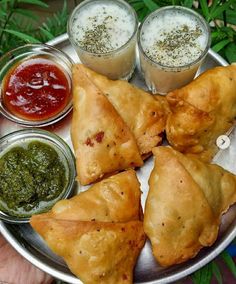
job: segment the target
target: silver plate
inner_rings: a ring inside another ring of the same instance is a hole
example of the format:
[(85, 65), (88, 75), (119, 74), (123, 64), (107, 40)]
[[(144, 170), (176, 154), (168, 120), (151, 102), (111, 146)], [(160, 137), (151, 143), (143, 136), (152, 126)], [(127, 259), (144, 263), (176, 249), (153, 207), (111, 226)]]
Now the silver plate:
[[(152, 255), (150, 244), (148, 241), (142, 251), (137, 263), (134, 274), (134, 279), (135, 283), (169, 283), (180, 279), (192, 273), (209, 262), (225, 249), (236, 236), (236, 208), (234, 205), (223, 218), (218, 239), (212, 247), (203, 249), (195, 258), (183, 264), (174, 266), (169, 268), (162, 268), (157, 264)], [(15, 249), (30, 262), (39, 268), (57, 278), (72, 284), (78, 284), (82, 282), (74, 276), (69, 270), (62, 259), (51, 252), (39, 235), (34, 232), (30, 225), (10, 225), (0, 221), (0, 232)], [(60, 136), (72, 147), (69, 130), (70, 126), (71, 113), (62, 121), (45, 129), (55, 132)], [(148, 189), (147, 181), (151, 170), (153, 166), (153, 159), (151, 158), (146, 161), (144, 166), (136, 172), (141, 183), (141, 188), (143, 192), (142, 203), (144, 205)], [(77, 63), (78, 57), (69, 42), (66, 34), (48, 42), (52, 45), (63, 50)], [(227, 65), (227, 62), (214, 52), (210, 50), (204, 63), (200, 70), (200, 73), (207, 69), (220, 65)], [(1, 117), (0, 120), (0, 136), (16, 130), (21, 129), (21, 126), (15, 124)], [(146, 88), (141, 75), (137, 69), (131, 81), (131, 82), (139, 87)], [(215, 161), (220, 164), (227, 162), (232, 155), (232, 151), (228, 149), (227, 151), (217, 156), (221, 157)], [(233, 137), (236, 145), (236, 136), (234, 133)], [(231, 168), (228, 169), (233, 171)]]

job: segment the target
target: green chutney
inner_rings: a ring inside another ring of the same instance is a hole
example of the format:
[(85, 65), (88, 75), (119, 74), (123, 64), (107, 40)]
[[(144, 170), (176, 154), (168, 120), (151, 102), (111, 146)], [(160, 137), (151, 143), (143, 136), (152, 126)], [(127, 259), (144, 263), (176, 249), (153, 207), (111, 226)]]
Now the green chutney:
[(48, 144), (37, 141), (32, 141), (24, 147), (16, 146), (12, 148), (0, 157), (0, 209), (5, 212), (15, 216), (28, 217), (33, 214), (41, 212), (52, 205), (53, 201), (57, 200), (60, 195), (64, 190), (68, 182), (65, 166), (56, 150)]

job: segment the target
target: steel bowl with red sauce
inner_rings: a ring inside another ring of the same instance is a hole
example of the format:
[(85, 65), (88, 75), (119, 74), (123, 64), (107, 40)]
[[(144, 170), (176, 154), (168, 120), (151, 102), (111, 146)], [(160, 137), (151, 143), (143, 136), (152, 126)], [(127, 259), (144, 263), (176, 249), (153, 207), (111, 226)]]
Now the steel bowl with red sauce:
[(46, 45), (36, 45), (32, 44), (21, 47), (9, 52), (1, 58), (0, 63), (1, 100), (0, 110), (3, 115), (14, 122), (27, 126), (36, 126), (40, 127), (55, 123), (67, 115), (72, 108), (71, 79), (71, 67), (73, 63), (71, 59), (66, 54), (59, 50)]

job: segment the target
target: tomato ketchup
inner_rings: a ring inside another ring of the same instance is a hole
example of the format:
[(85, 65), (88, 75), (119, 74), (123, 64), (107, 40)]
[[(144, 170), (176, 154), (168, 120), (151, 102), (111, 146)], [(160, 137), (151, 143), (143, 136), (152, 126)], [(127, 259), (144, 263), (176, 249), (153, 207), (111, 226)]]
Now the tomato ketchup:
[(16, 116), (24, 119), (37, 121), (38, 120), (46, 120), (60, 113), (67, 105), (70, 99), (71, 88), (69, 78), (61, 68), (53, 61), (45, 57), (32, 57), (18, 63), (10, 69), (4, 79), (3, 86), (3, 94), (2, 98), (5, 106), (10, 112)]

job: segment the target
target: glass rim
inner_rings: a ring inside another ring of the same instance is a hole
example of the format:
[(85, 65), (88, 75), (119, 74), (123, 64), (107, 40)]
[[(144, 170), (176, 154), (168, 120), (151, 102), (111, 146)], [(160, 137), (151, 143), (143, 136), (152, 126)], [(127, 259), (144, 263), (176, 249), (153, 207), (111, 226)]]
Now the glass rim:
[[(68, 182), (65, 188), (51, 205), (47, 207), (48, 211), (54, 206), (54, 204), (60, 200), (68, 198), (73, 192), (74, 188), (74, 184), (76, 176), (76, 167), (74, 154), (69, 146), (61, 137), (54, 133), (49, 131), (31, 127), (33, 128), (22, 129), (9, 133), (5, 135), (0, 138), (0, 146), (4, 145), (4, 143), (8, 144), (5, 149), (10, 148), (16, 143), (22, 142), (20, 140), (26, 139), (34, 141), (35, 140), (41, 140), (45, 143), (52, 143), (51, 147), (56, 148), (67, 162), (63, 164), (67, 168), (68, 174)], [(13, 224), (21, 224), (28, 223), (30, 219), (30, 216), (24, 217), (11, 215), (10, 213), (5, 212), (0, 209), (0, 219), (8, 223)], [(17, 136), (17, 140), (13, 139)], [(39, 212), (34, 214), (40, 214)]]
[(74, 63), (73, 59), (61, 50), (53, 46), (47, 44), (35, 43), (30, 43), (18, 47), (9, 51), (0, 58), (0, 67), (3, 62), (2, 68), (0, 71), (0, 75), (3, 76), (0, 80), (0, 112), (3, 116), (9, 120), (18, 124), (23, 125), (27, 127), (42, 127), (47, 126), (53, 124), (57, 122), (66, 116), (72, 109), (73, 105), (72, 100), (72, 96), (63, 110), (49, 118), (45, 119), (32, 120), (18, 116), (10, 112), (4, 105), (2, 97), (2, 82), (9, 69), (6, 70), (11, 63), (15, 64), (19, 61), (36, 56), (48, 54), (60, 60), (68, 67), (67, 71), (60, 62), (55, 61), (59, 66), (68, 78), (69, 88), (70, 86), (70, 92), (72, 92), (72, 74), (68, 71)]
[(113, 55), (113, 54), (121, 51), (128, 46), (128, 45), (135, 37), (138, 31), (138, 29), (139, 23), (137, 14), (133, 7), (130, 4), (123, 0), (105, 0), (103, 1), (109, 2), (120, 3), (130, 10), (134, 17), (135, 23), (134, 30), (131, 36), (126, 43), (119, 47), (119, 48), (103, 53), (95, 53), (88, 51), (80, 46), (74, 39), (74, 38), (71, 31), (71, 26), (72, 26), (71, 22), (74, 16), (80, 8), (92, 2), (101, 2), (98, 0), (85, 0), (80, 3), (80, 4), (76, 6), (70, 15), (69, 18), (67, 25), (67, 32), (69, 36), (69, 40), (71, 41), (72, 45), (76, 46), (76, 48), (78, 48), (83, 52), (93, 56), (109, 56)]
[[(145, 58), (145, 59), (149, 61), (154, 65), (165, 71), (171, 71), (176, 72), (190, 69), (193, 66), (199, 62), (205, 57), (210, 47), (211, 43), (211, 36), (210, 27), (208, 23), (206, 21), (200, 14), (193, 10), (189, 8), (176, 5), (171, 5), (173, 6), (167, 6), (160, 8), (159, 8), (148, 15), (146, 17), (142, 23), (141, 24), (138, 33), (138, 39), (137, 41), (139, 50)], [(178, 66), (170, 66), (159, 63), (148, 57), (144, 50), (142, 46), (141, 39), (141, 31), (144, 25), (148, 19), (165, 10), (179, 10), (184, 11), (198, 18), (207, 32), (207, 41), (205, 49), (204, 49), (199, 57), (193, 61), (184, 65)]]

